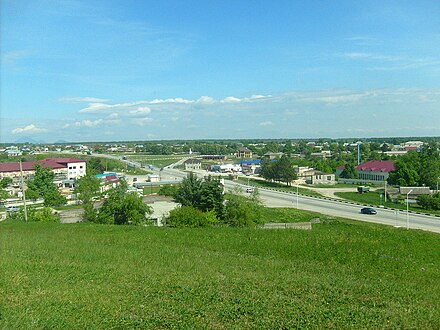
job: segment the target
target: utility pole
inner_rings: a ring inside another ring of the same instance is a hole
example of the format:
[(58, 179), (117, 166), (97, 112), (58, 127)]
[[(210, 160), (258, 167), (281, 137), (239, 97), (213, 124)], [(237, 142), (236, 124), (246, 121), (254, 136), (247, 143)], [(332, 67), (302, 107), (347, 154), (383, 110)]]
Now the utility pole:
[(25, 194), (24, 183), (22, 169), (22, 163), (21, 158), (19, 163), (20, 167), (20, 172), (21, 182), (22, 196), (23, 200), (24, 214), (25, 222), (27, 222), (27, 214), (26, 199)]

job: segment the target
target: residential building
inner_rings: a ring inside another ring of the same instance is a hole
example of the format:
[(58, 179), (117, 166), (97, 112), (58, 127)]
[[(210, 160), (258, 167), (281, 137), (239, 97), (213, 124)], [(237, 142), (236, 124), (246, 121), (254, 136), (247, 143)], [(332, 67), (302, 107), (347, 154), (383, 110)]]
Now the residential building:
[(238, 149), (237, 153), (237, 157), (240, 158), (252, 158), (252, 151), (246, 147), (242, 147)]
[(270, 160), (281, 158), (284, 154), (283, 152), (268, 152), (264, 154), (263, 157)]
[[(44, 168), (50, 168), (55, 175), (55, 178), (59, 180), (65, 179), (74, 180), (83, 176), (86, 174), (86, 161), (73, 158), (48, 158), (43, 160), (38, 161), (22, 162), (22, 170), (24, 178), (28, 178), (34, 175), (35, 171), (35, 165), (40, 164)], [(20, 162), (10, 162), (8, 163), (0, 163), (0, 178), (7, 177), (15, 178), (20, 176)]]
[(185, 170), (189, 171), (193, 170), (197, 170), (201, 169), (201, 162), (199, 159), (191, 158), (192, 159), (188, 159), (184, 162)]

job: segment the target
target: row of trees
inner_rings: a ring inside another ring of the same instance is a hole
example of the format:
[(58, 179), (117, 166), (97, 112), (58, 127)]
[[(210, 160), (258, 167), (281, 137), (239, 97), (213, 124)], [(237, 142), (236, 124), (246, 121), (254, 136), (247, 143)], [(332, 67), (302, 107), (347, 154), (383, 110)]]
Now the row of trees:
[(433, 143), (424, 147), (421, 152), (411, 151), (397, 159), (395, 162), (395, 166), (396, 170), (391, 172), (388, 179), (388, 184), (403, 186), (424, 186), (431, 187), (432, 189), (436, 188), (440, 178), (440, 156), (435, 143)]

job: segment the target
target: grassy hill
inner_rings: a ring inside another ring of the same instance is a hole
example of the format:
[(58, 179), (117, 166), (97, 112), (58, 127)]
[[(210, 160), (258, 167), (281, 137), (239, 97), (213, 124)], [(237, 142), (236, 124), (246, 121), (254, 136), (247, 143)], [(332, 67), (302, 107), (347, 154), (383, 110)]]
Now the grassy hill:
[(247, 329), (274, 328), (405, 328), (440, 329), (440, 235), (344, 220), (320, 217), (323, 223), (314, 225), (312, 231), (220, 228), (194, 229), (147, 228), (128, 226), (82, 224), (0, 223), (0, 328), (10, 329), (53, 328), (71, 329), (86, 328), (210, 328)]

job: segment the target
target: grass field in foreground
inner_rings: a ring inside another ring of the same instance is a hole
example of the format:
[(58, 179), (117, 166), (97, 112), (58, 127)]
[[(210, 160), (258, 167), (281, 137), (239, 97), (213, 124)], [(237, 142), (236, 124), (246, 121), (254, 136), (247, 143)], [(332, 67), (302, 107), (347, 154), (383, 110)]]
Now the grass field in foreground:
[(211, 329), (324, 328), (401, 328), (440, 329), (440, 236), (435, 234), (322, 217), (323, 223), (314, 225), (312, 231), (220, 228), (192, 229), (178, 229), (88, 224), (0, 223), (0, 329), (154, 328)]

